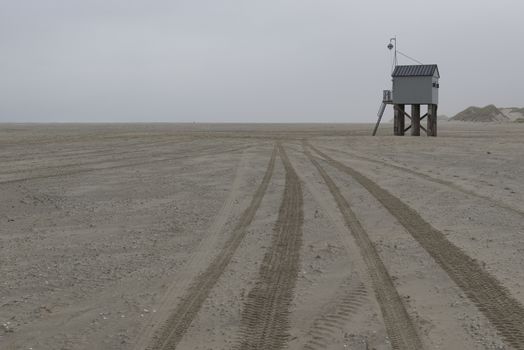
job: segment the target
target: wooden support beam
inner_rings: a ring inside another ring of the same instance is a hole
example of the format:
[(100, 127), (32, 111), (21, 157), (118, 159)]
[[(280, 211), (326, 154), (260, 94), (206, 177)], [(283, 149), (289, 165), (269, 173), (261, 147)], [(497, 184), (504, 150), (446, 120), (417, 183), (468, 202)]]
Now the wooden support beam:
[[(405, 108), (403, 109), (400, 108), (398, 109), (400, 113), (401, 113), (409, 119), (412, 120), (411, 114), (410, 116), (406, 111), (405, 113)], [(395, 105), (395, 107), (393, 108), (397, 109), (397, 106), (406, 106), (404, 105)]]
[(412, 116), (411, 121), (412, 119), (411, 126), (411, 135), (414, 136), (420, 136), (420, 104), (413, 104), (412, 107)]
[(395, 104), (393, 110), (394, 111), (393, 126), (394, 135), (398, 135), (398, 116), (399, 112), (397, 111), (397, 107)]
[(401, 112), (400, 116), (399, 131), (401, 132), (400, 135), (401, 136), (402, 136), (406, 133), (404, 133), (405, 125), (405, 105), (401, 104), (403, 105), (399, 105), (399, 108)]
[[(394, 121), (394, 127), (395, 135), (403, 135), (403, 133), (400, 133), (398, 130), (400, 126), (399, 122), (400, 120), (399, 115), (402, 115), (408, 118), (412, 121), (412, 125), (411, 125), (406, 128), (403, 129), (404, 133), (409, 130), (412, 129), (413, 121), (413, 116), (412, 116), (405, 112), (406, 111), (399, 107), (397, 107), (401, 105), (394, 105), (395, 116)], [(428, 135), (428, 130), (419, 123), (419, 129), (423, 131)], [(428, 115), (428, 113), (426, 113), (419, 119), (421, 120), (425, 119)], [(420, 104), (419, 107), (420, 109)]]
[(395, 104), (394, 107), (394, 135), (399, 136), (400, 136), (404, 135), (405, 123), (405, 111), (404, 113), (405, 105), (403, 104)]
[(437, 105), (433, 104), (429, 104), (428, 107), (427, 132), (427, 136), (436, 137), (437, 135)]
[(397, 136), (400, 134), (399, 129), (399, 125), (400, 113), (397, 105), (395, 103), (394, 108), (394, 126), (393, 124), (394, 130), (394, 135)]
[[(420, 128), (422, 130), (427, 134), (427, 129), (421, 125)], [(404, 130), (405, 132), (411, 129), (412, 127), (412, 125), (409, 126)]]

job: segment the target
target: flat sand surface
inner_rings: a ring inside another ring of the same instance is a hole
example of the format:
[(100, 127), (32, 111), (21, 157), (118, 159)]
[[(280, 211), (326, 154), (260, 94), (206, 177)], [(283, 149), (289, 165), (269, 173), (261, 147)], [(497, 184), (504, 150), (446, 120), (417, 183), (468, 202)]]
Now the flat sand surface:
[(377, 349), (524, 349), (524, 124), (493, 124), (441, 123), (438, 138), (389, 136), (391, 125), (383, 124), (380, 137), (369, 136), (373, 125), (318, 125), (92, 124), (0, 124), (0, 349), (152, 349)]

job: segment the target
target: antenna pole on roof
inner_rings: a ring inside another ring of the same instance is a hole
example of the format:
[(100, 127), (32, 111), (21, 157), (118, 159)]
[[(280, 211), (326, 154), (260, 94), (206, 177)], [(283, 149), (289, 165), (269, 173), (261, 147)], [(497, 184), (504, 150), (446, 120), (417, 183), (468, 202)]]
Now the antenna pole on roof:
[(404, 53), (398, 50), (397, 38), (395, 37), (391, 38), (389, 43), (387, 46), (390, 51), (394, 48), (393, 62), (392, 67), (392, 72), (394, 69), (398, 64), (398, 56), (399, 54), (408, 59), (416, 63), (423, 65), (424, 63), (412, 57), (411, 57)]
[[(390, 38), (390, 41), (387, 47), (390, 50), (394, 49), (393, 61), (392, 66), (392, 73), (394, 69), (398, 64), (397, 55), (397, 40), (396, 36), (392, 38)], [(394, 41), (394, 45), (393, 43)]]
[[(372, 135), (375, 136), (377, 132), (379, 126), (387, 104), (391, 104), (392, 100), (392, 95), (391, 90), (383, 90), (383, 100), (377, 115), (378, 119), (374, 129)], [(387, 47), (390, 51), (394, 49), (393, 53), (393, 57), (392, 68), (391, 72), (393, 75), (395, 68), (398, 64), (397, 55), (397, 40), (396, 36), (391, 38)]]

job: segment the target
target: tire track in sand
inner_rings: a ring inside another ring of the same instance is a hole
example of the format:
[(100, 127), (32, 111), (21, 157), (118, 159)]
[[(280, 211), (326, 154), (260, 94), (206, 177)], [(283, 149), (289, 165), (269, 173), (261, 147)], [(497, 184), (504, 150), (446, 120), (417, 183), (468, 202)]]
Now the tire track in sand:
[[(228, 195), (222, 206), (207, 230), (207, 234), (199, 244), (183, 266), (184, 267), (173, 276), (173, 281), (156, 307), (158, 312), (149, 314), (150, 316), (145, 326), (135, 339), (133, 349), (138, 350), (142, 350), (146, 348), (151, 340), (156, 328), (170, 316), (170, 311), (177, 303), (178, 299), (186, 290), (190, 285), (195, 277), (206, 268), (218, 246), (219, 236), (224, 233), (225, 226), (228, 221), (235, 213), (234, 206), (239, 197), (241, 187), (244, 183), (250, 155), (245, 149), (237, 166), (236, 173)], [(244, 203), (240, 203), (240, 210)], [(245, 205), (248, 205), (247, 199)]]
[(323, 314), (315, 319), (311, 328), (308, 333), (309, 339), (303, 347), (304, 350), (314, 350), (327, 348), (332, 342), (336, 333), (344, 330), (344, 326), (367, 300), (367, 290), (363, 283), (359, 281), (357, 276), (352, 276), (341, 284), (339, 292), (335, 301), (325, 306), (325, 310)]
[(352, 177), (368, 191), (391, 213), (432, 257), (494, 326), (505, 342), (516, 349), (524, 349), (524, 306), (515, 299), (511, 294), (496, 278), (486, 271), (473, 259), (447, 239), (444, 234), (433, 227), (422, 218), (415, 210), (362, 174), (350, 167), (328, 156), (314, 147), (310, 146), (316, 153), (325, 159), (328, 163)]
[(271, 246), (264, 255), (255, 287), (249, 293), (242, 313), (241, 324), (241, 337), (238, 348), (243, 350), (254, 349), (270, 349), (275, 350), (284, 348), (288, 340), (289, 320), (288, 316), (298, 272), (303, 229), (303, 195), (301, 183), (287, 156), (283, 147), (279, 143), (279, 153), (285, 168), (285, 187), (277, 221), (274, 228)]
[(490, 197), (465, 188), (451, 181), (438, 178), (429, 175), (412, 169), (376, 159), (370, 158), (350, 152), (327, 147), (322, 147), (323, 149), (347, 155), (353, 158), (391, 168), (422, 178), (427, 181), (439, 184), (473, 197), (479, 198), (499, 207), (510, 211), (524, 218), (524, 211), (521, 210), (499, 200), (496, 200)]
[(371, 279), (376, 298), (380, 307), (383, 317), (386, 329), (392, 345), (393, 349), (402, 350), (419, 350), (424, 348), (414, 325), (406, 310), (386, 268), (372, 242), (346, 200), (341, 193), (339, 189), (331, 178), (312, 155), (304, 143), (304, 151), (306, 155), (319, 172), (334, 198), (347, 226), (350, 230), (359, 248)]
[(211, 291), (230, 262), (235, 252), (245, 236), (247, 232), (247, 228), (251, 223), (259, 207), (267, 189), (273, 173), (278, 148), (274, 147), (272, 152), (271, 157), (262, 181), (255, 193), (248, 208), (244, 211), (238, 222), (234, 228), (230, 238), (226, 242), (220, 253), (215, 257), (205, 271), (197, 277), (189, 287), (184, 295), (167, 320), (156, 333), (151, 344), (147, 349), (156, 350), (162, 350), (175, 349)]
[[(0, 181), (0, 185), (25, 182), (33, 180), (46, 179), (50, 178), (72, 176), (87, 173), (109, 170), (119, 169), (159, 163), (165, 163), (189, 158), (193, 158), (200, 155), (207, 156), (216, 154), (229, 153), (238, 151), (252, 147), (251, 144), (230, 149), (222, 150), (218, 150), (215, 148), (207, 148), (196, 151), (197, 155), (193, 154), (167, 158), (153, 159), (137, 162), (113, 165), (97, 168), (82, 168), (74, 170), (64, 171), (56, 173), (35, 175), (22, 178), (9, 179)], [(100, 162), (97, 164), (109, 164), (127, 161), (125, 160), (120, 160)], [(60, 167), (57, 167), (56, 170), (60, 170)], [(81, 167), (82, 163), (77, 166)]]

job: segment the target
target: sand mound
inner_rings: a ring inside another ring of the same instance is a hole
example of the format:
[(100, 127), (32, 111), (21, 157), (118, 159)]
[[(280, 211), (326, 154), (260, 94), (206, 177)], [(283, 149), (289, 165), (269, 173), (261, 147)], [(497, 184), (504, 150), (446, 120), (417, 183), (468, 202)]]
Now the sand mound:
[(495, 105), (489, 105), (481, 108), (472, 106), (468, 108), (454, 116), (451, 120), (456, 121), (482, 122), (505, 122), (511, 120), (499, 110)]
[(512, 121), (516, 122), (520, 122), (524, 121), (524, 108), (510, 107), (506, 108), (500, 108), (501, 113), (505, 115), (506, 117)]

